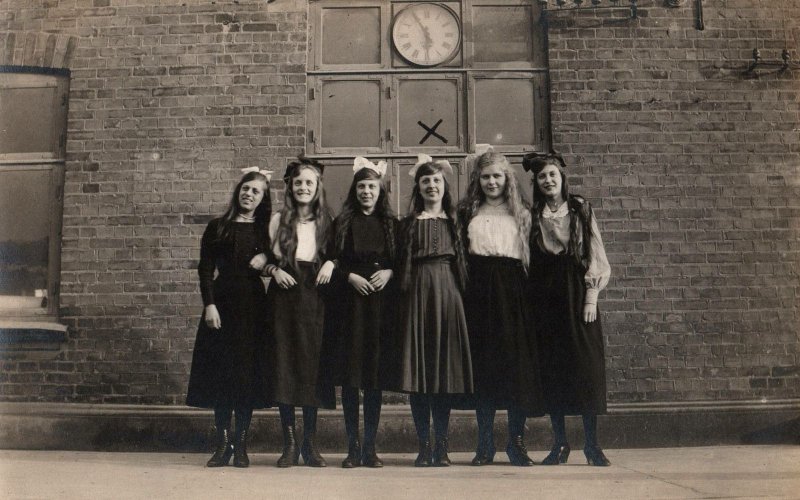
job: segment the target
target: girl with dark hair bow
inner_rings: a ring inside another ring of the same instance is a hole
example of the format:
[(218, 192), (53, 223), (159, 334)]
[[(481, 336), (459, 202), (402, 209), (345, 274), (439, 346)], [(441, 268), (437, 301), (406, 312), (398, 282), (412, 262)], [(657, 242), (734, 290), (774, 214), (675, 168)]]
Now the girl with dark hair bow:
[(584, 453), (589, 464), (599, 466), (610, 465), (597, 441), (597, 415), (606, 412), (605, 362), (601, 324), (597, 309), (598, 294), (609, 282), (610, 269), (597, 223), (589, 203), (583, 198), (569, 193), (564, 161), (558, 154), (525, 156), (523, 166), (533, 174), (533, 198), (531, 240), (531, 279), (543, 385), (547, 410), (551, 419), (555, 440), (552, 450), (542, 463), (547, 466), (566, 462), (570, 452), (566, 436), (565, 415), (582, 415), (585, 434)]
[[(306, 465), (320, 467), (328, 465), (316, 449), (315, 438), (318, 407), (335, 408), (335, 397), (333, 387), (324, 377), (322, 364), (324, 305), (319, 289), (330, 281), (335, 265), (324, 257), (331, 218), (325, 202), (322, 180), (323, 166), (316, 161), (302, 157), (288, 164), (284, 179), (285, 183), (284, 208), (272, 217), (269, 226), (269, 235), (272, 241), (270, 262), (263, 271), (272, 277), (268, 292), (268, 327), (271, 338), (268, 352), (274, 393), (273, 397), (279, 408), (284, 440), (283, 452), (277, 463), (280, 468), (297, 465), (301, 453)], [(302, 405), (304, 434), (302, 446), (298, 448), (295, 436), (295, 408)]]
[[(247, 467), (249, 463), (246, 448), (247, 437), (253, 409), (270, 407), (270, 393), (265, 372), (265, 356), (264, 313), (267, 305), (260, 271), (266, 262), (266, 252), (269, 247), (267, 228), (270, 217), (269, 172), (251, 166), (236, 186), (226, 213), (209, 223), (202, 237), (198, 271), (204, 310), (195, 342), (186, 405), (214, 409), (216, 432), (216, 450), (206, 466), (217, 467), (227, 465), (233, 455), (235, 467)], [(230, 427), (235, 408), (235, 435), (230, 437)]]
[[(342, 385), (342, 403), (348, 440), (348, 453), (342, 464), (343, 469), (360, 466), (382, 467), (383, 463), (375, 453), (375, 444), (380, 416), (383, 378), (386, 368), (382, 354), (385, 350), (391, 328), (391, 307), (395, 294), (392, 277), (395, 258), (395, 219), (392, 213), (383, 180), (386, 170), (386, 162), (381, 161), (375, 164), (363, 157), (356, 157), (354, 164), (354, 177), (340, 215), (334, 221), (330, 257), (335, 259), (337, 283), (342, 287), (333, 308), (327, 319), (336, 331), (337, 345), (334, 357), (334, 378), (336, 385)], [(362, 450), (359, 438), (359, 390), (364, 392), (364, 445)]]
[(506, 451), (512, 465), (531, 466), (534, 462), (529, 458), (524, 442), (525, 417), (543, 415), (542, 398), (534, 324), (528, 299), (529, 240), (531, 217), (528, 205), (523, 199), (510, 164), (504, 155), (492, 151), (490, 146), (486, 152), (468, 156), (465, 161), (470, 170), (470, 182), (466, 195), (459, 205), (458, 216), (464, 227), (464, 239), (468, 254), (469, 279), (465, 296), (465, 303), (473, 366), (479, 439), (473, 465), (485, 465), (493, 462), (495, 451), (493, 428), (496, 409), (507, 409), (509, 437)]
[[(452, 174), (452, 168), (446, 160), (433, 161), (428, 155), (420, 155), (410, 174), (414, 177), (410, 213), (401, 223), (398, 233), (399, 246), (398, 275), (402, 290), (399, 307), (398, 334), (400, 362), (398, 390), (410, 393), (411, 410), (419, 440), (419, 453), (414, 466), (448, 466), (448, 427), (451, 406), (465, 395), (473, 392), (472, 369), (464, 308), (461, 295), (467, 279), (465, 253), (456, 219), (455, 206), (444, 172)], [(430, 434), (431, 416), (434, 424), (435, 446), (431, 451)]]

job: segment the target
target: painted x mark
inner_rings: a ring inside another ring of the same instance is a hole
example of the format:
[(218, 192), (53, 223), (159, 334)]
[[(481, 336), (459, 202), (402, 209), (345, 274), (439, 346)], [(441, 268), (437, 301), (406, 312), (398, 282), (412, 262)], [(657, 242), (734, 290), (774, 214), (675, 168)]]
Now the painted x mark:
[(419, 144), (423, 144), (431, 135), (439, 139), (444, 143), (447, 144), (448, 140), (443, 136), (437, 133), (436, 134), (436, 130), (443, 121), (443, 119), (439, 119), (432, 127), (429, 127), (421, 121), (417, 122), (422, 128), (426, 130), (426, 134), (424, 136), (420, 141)]

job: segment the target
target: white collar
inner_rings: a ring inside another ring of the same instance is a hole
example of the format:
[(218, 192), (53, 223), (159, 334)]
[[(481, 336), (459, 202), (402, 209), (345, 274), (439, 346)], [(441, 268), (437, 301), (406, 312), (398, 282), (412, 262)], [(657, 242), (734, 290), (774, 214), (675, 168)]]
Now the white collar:
[(448, 219), (448, 218), (447, 214), (443, 211), (437, 215), (431, 214), (430, 213), (423, 210), (421, 213), (416, 216), (417, 221), (418, 220), (435, 219)]
[(551, 211), (546, 203), (542, 211), (542, 215), (544, 219), (563, 218), (569, 214), (568, 204), (565, 200), (559, 207), (556, 211)]

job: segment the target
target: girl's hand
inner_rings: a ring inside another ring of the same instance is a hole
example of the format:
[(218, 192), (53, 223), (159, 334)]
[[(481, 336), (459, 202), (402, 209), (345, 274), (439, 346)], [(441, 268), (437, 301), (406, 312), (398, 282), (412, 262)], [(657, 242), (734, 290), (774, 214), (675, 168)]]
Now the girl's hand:
[(587, 323), (593, 323), (597, 318), (597, 304), (585, 304), (583, 308), (583, 321)]
[(279, 268), (277, 268), (272, 274), (272, 276), (281, 288), (286, 289), (290, 288), (297, 284), (296, 280), (287, 272)]
[(250, 268), (258, 271), (262, 271), (267, 262), (267, 257), (265, 253), (260, 253), (252, 258), (249, 264)]
[(370, 278), (370, 283), (374, 288), (374, 290), (379, 291), (383, 289), (387, 284), (393, 275), (393, 270), (388, 269), (376, 271)]
[(317, 275), (315, 283), (317, 286), (327, 284), (330, 282), (335, 265), (330, 261), (326, 261), (320, 269)]
[(348, 281), (360, 294), (365, 296), (375, 291), (374, 287), (369, 281), (362, 277), (354, 273), (350, 273), (348, 277)]
[(214, 304), (210, 304), (205, 307), (204, 317), (206, 325), (210, 328), (215, 330), (221, 328), (221, 319), (217, 309)]

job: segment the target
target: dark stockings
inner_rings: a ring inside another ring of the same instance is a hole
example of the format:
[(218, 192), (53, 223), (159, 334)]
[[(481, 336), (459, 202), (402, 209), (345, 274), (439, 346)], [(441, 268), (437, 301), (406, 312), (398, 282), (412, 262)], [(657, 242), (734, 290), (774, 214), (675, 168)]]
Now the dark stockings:
[[(582, 414), (585, 440), (585, 448), (598, 448), (597, 435), (597, 415), (593, 414)], [(551, 414), (550, 418), (554, 435), (554, 445), (563, 445), (568, 444), (565, 425), (565, 416), (562, 414)]]
[(415, 393), (411, 393), (410, 399), (412, 414), (417, 432), (420, 441), (430, 441), (430, 421), (432, 416), (434, 429), (434, 434), (437, 441), (447, 439), (450, 413), (450, 407), (438, 397), (430, 395)]

